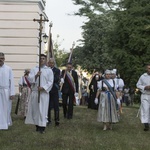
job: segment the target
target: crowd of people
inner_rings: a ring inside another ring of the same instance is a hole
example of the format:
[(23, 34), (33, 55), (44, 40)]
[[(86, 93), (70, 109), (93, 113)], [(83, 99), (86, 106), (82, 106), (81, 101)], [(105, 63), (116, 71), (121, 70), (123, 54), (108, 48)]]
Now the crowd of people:
[[(91, 78), (87, 79), (79, 76), (77, 72), (73, 68), (72, 62), (68, 62), (65, 69), (61, 71), (55, 65), (55, 60), (51, 58), (47, 61), (46, 55), (42, 54), (41, 53), (39, 66), (36, 66), (32, 69), (25, 69), (24, 74), (20, 79), (18, 83), (19, 85), (19, 98), (16, 107), (16, 114), (21, 116), (25, 119), (25, 124), (31, 124), (35, 125), (35, 130), (40, 133), (44, 133), (46, 126), (52, 125), (52, 118), (51, 114), (52, 108), (54, 111), (54, 116), (55, 126), (60, 126), (59, 109), (59, 104), (60, 92), (61, 92), (63, 112), (64, 119), (73, 119), (74, 105), (83, 105), (90, 109), (94, 109), (97, 110), (97, 121), (103, 123), (103, 130), (112, 130), (112, 124), (119, 122), (122, 111), (122, 103), (124, 102), (126, 106), (133, 105), (134, 97), (134, 88), (124, 85), (124, 82), (117, 73), (117, 69), (110, 70), (106, 70), (103, 74), (99, 72), (94, 72)], [(10, 125), (12, 125), (11, 115), (12, 101), (15, 95), (15, 91), (13, 75), (12, 69), (8, 66), (4, 64), (5, 58), (4, 53), (0, 52), (0, 130), (7, 130)], [(147, 72), (142, 75), (137, 83), (137, 88), (141, 90), (142, 93), (141, 98), (141, 121), (144, 125), (144, 131), (149, 131), (150, 115), (150, 110), (149, 106), (150, 100), (149, 94), (150, 88), (150, 65), (147, 65)], [(78, 80), (81, 79), (81, 82)]]

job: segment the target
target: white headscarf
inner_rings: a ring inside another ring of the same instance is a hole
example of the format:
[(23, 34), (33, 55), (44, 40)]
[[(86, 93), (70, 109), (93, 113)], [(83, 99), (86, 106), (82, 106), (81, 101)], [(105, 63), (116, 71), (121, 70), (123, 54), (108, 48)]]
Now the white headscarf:
[(111, 70), (108, 70), (108, 68), (105, 72), (105, 74), (111, 74)]

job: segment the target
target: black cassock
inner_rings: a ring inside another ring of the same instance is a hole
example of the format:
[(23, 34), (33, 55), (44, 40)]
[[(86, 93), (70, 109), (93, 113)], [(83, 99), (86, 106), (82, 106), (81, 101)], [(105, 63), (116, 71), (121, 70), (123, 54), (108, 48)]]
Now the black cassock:
[(102, 80), (102, 78), (100, 76), (98, 80), (95, 79), (95, 76), (94, 76), (90, 84), (89, 83), (89, 88), (90, 92), (88, 102), (88, 108), (94, 109), (98, 109), (98, 105), (96, 105), (94, 101), (96, 96), (97, 90), (98, 89), (97, 84), (98, 81)]

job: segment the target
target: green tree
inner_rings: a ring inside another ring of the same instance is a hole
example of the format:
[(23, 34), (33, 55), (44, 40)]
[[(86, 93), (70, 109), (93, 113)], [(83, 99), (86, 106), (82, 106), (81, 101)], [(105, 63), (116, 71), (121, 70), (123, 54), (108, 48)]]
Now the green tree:
[(87, 22), (82, 26), (83, 30), (83, 46), (77, 47), (75, 51), (75, 58), (76, 62), (80, 64), (84, 68), (96, 68), (94, 67), (101, 68), (97, 65), (101, 65), (104, 69), (109, 68), (117, 68), (117, 69), (127, 84), (131, 85), (135, 85), (139, 77), (144, 71), (143, 67), (146, 63), (150, 62), (149, 60), (150, 48), (150, 36), (149, 38), (150, 32), (150, 0), (122, 0), (118, 1), (114, 0), (73, 0), (74, 4), (81, 6), (79, 10), (75, 15), (79, 15), (87, 18)]
[(124, 0), (124, 2), (122, 5), (123, 9), (114, 13), (117, 21), (112, 35), (111, 36), (112, 42), (110, 42), (110, 46), (111, 46), (113, 50), (112, 54), (115, 58), (115, 62), (116, 62), (118, 70), (119, 70), (125, 80), (127, 84), (134, 85), (135, 85), (140, 75), (144, 71), (143, 68), (144, 65), (149, 62), (150, 50), (150, 36), (149, 38), (150, 32), (150, 1), (148, 0)]
[(66, 52), (65, 51), (65, 50), (60, 48), (63, 41), (62, 39), (61, 43), (59, 39), (60, 37), (61, 36), (57, 35), (57, 39), (53, 42), (54, 55), (57, 66), (60, 67), (64, 65), (65, 64), (69, 54)]
[[(69, 53), (65, 52), (65, 50), (60, 48), (63, 41), (64, 40), (60, 41), (60, 37), (58, 34), (55, 40), (53, 40), (53, 46), (54, 56), (56, 63), (57, 67), (59, 67), (63, 66), (66, 62), (66, 61), (68, 58)], [(48, 51), (44, 52), (47, 53), (47, 52)]]
[(75, 62), (79, 64), (84, 69), (91, 70), (95, 69), (102, 70), (115, 66), (115, 64), (113, 64), (113, 60), (112, 56), (108, 54), (109, 49), (108, 42), (107, 43), (109, 33), (114, 27), (114, 23), (115, 21), (110, 9), (104, 8), (103, 3), (104, 5), (104, 2), (95, 0), (91, 1), (75, 1), (77, 5), (81, 5), (84, 6), (80, 8), (78, 13), (74, 14), (77, 15), (83, 16), (87, 18), (87, 22), (82, 26), (83, 32), (83, 41), (82, 39), (83, 46), (81, 47), (77, 47), (74, 52)]

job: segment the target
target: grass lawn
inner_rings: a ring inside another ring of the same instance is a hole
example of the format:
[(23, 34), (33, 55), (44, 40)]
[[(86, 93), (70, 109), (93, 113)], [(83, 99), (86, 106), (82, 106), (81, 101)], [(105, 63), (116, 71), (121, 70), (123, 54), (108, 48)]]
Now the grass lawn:
[(13, 122), (13, 126), (8, 129), (10, 130), (5, 131), (0, 129), (0, 150), (150, 150), (150, 131), (147, 132), (143, 131), (143, 126), (140, 122), (139, 118), (135, 118), (139, 107), (123, 107), (123, 113), (121, 119), (119, 123), (113, 125), (113, 130), (102, 131), (103, 126), (102, 123), (98, 123), (96, 120), (97, 114), (96, 110), (87, 109), (87, 107), (83, 106), (74, 106), (74, 118), (71, 120), (64, 119), (62, 112), (62, 107), (60, 107), (60, 127), (55, 127), (52, 121), (52, 125), (46, 128), (46, 133), (44, 134), (36, 133), (34, 125), (25, 125), (23, 118), (18, 117), (14, 113), (14, 107), (16, 102), (14, 101), (13, 109), (12, 114)]

